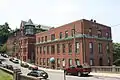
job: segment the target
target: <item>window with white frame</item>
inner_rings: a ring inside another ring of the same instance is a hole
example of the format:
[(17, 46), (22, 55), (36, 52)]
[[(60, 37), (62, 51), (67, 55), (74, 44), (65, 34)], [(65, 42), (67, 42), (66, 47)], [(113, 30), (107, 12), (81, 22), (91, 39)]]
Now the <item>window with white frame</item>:
[(93, 53), (93, 42), (89, 42), (89, 45), (90, 53)]
[(57, 62), (57, 67), (60, 67), (60, 59), (58, 57)]
[(68, 36), (68, 31), (65, 31), (65, 38), (69, 37)]
[(78, 53), (79, 53), (79, 49), (80, 47), (79, 42), (76, 42), (76, 44), (75, 49), (76, 47), (75, 52)]
[(62, 62), (62, 66), (65, 67), (65, 59), (63, 59)]
[(75, 59), (75, 61), (76, 65), (80, 65), (80, 60), (79, 59)]
[(72, 66), (72, 59), (69, 59), (69, 66)]
[(92, 36), (92, 28), (89, 28), (89, 36)]
[(92, 59), (90, 59), (90, 65), (93, 66), (94, 64), (94, 60)]

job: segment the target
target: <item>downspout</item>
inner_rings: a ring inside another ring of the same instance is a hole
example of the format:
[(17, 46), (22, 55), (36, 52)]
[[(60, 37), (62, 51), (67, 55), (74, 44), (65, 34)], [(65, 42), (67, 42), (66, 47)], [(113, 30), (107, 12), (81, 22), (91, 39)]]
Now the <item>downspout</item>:
[(82, 21), (82, 29), (83, 27), (82, 32), (82, 40), (83, 52), (83, 64), (86, 63), (86, 47), (85, 36), (84, 29), (85, 31), (84, 27), (85, 29), (84, 21)]

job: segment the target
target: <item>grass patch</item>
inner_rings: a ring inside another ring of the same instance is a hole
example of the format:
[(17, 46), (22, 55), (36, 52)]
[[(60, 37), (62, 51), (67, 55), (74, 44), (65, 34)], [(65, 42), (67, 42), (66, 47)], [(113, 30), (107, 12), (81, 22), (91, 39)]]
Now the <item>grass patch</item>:
[(13, 80), (13, 76), (1, 70), (0, 71), (0, 80)]

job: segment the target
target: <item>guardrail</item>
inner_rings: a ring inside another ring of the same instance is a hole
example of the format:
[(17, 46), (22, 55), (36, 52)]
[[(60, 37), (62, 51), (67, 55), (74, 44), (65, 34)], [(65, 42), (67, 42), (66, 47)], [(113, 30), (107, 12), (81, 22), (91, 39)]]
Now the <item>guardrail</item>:
[(41, 77), (35, 77), (29, 76), (22, 74), (20, 69), (14, 69), (14, 71), (12, 71), (8, 69), (1, 67), (0, 66), (0, 70), (2, 70), (9, 74), (13, 75), (13, 80), (41, 80), (43, 78)]
[(116, 73), (120, 73), (120, 66), (116, 66), (115, 65), (111, 66), (91, 66), (92, 72), (107, 72)]
[(0, 69), (12, 75), (14, 74), (14, 72), (8, 69), (1, 67), (0, 68)]

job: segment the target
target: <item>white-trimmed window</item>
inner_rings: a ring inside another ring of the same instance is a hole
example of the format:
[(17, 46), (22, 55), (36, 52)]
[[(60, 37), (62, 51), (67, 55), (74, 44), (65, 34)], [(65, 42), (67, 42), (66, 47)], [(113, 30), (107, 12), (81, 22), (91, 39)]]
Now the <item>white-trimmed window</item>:
[(89, 45), (90, 53), (93, 53), (93, 42), (89, 42)]
[(80, 60), (79, 59), (75, 59), (75, 61), (76, 65), (80, 65)]
[(62, 62), (62, 66), (65, 67), (65, 59), (63, 59)]
[(69, 66), (72, 66), (72, 59), (69, 59)]
[(79, 42), (76, 42), (76, 46), (75, 49), (76, 47), (75, 52), (78, 53), (79, 53), (79, 49), (80, 47)]
[(69, 37), (68, 36), (68, 31), (65, 31), (65, 38)]
[(60, 67), (60, 59), (58, 57), (57, 62), (57, 67)]
[(93, 66), (94, 64), (94, 60), (92, 59), (90, 59), (90, 65)]

